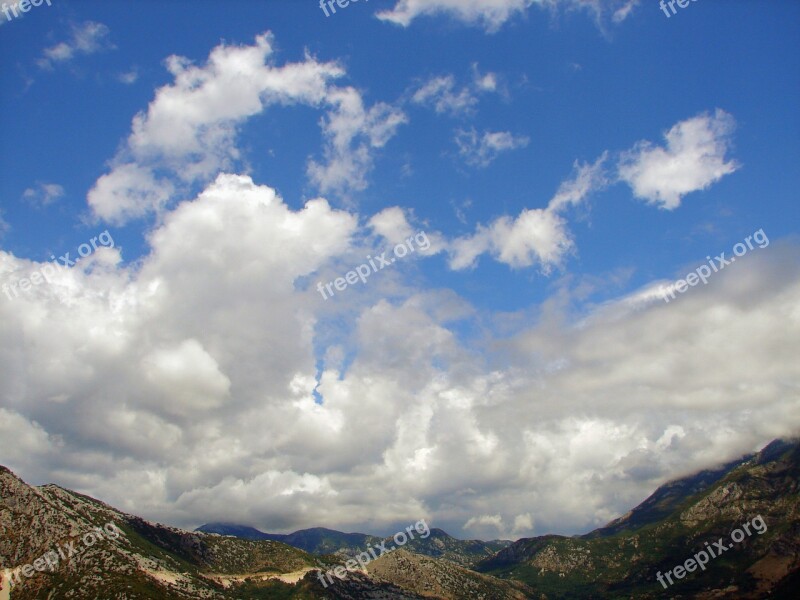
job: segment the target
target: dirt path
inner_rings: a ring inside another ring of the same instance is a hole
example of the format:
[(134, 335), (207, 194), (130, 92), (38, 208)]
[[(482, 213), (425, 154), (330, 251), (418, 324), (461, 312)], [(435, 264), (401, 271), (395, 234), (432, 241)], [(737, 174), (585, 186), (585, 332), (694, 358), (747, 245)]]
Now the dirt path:
[(0, 600), (10, 600), (10, 589), (11, 585), (9, 579), (11, 575), (11, 571), (7, 569), (0, 573)]

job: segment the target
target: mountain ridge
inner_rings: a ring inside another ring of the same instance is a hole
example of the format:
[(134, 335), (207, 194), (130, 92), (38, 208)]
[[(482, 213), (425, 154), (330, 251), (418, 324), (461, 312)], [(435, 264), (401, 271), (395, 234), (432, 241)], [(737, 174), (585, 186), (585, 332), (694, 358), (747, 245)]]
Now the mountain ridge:
[[(591, 597), (596, 599), (682, 597), (728, 600), (793, 597), (800, 580), (800, 440), (776, 440), (757, 453), (665, 484), (625, 515), (583, 536), (548, 535), (521, 539), (498, 548), (487, 547), (491, 542), (457, 540), (440, 529), (429, 528), (430, 535), (413, 541), (328, 584), (321, 574), (344, 564), (349, 544), (367, 539), (366, 534), (346, 534), (322, 527), (298, 531), (295, 543), (333, 542), (336, 554), (314, 554), (275, 539), (248, 539), (200, 531), (192, 532), (149, 521), (118, 510), (94, 498), (55, 485), (29, 486), (9, 469), (0, 465), (0, 568), (29, 565), (56, 548), (77, 547), (78, 556), (58, 562), (55, 569), (21, 575), (13, 590), (13, 600), (55, 597), (180, 600), (199, 598), (222, 600), (261, 598), (393, 599), (530, 598), (553, 600)], [(656, 577), (671, 572), (714, 541), (734, 540), (724, 555), (709, 562), (706, 569), (671, 583), (667, 593)], [(116, 539), (106, 538), (90, 546), (84, 543), (86, 534), (111, 523), (122, 533)], [(743, 535), (743, 523), (756, 525), (759, 518), (765, 529)], [(242, 526), (215, 524), (241, 528), (244, 533), (282, 537)], [(732, 535), (739, 528), (741, 541)]]
[[(253, 527), (231, 523), (209, 523), (194, 529), (207, 533), (215, 533), (221, 535), (230, 535), (244, 539), (256, 539), (279, 541), (310, 553), (319, 555), (330, 554), (346, 557), (354, 557), (368, 546), (391, 540), (390, 535), (384, 538), (362, 533), (346, 533), (322, 527), (304, 529), (288, 534), (277, 534), (267, 533)], [(443, 558), (461, 566), (469, 567), (486, 557), (511, 544), (511, 540), (461, 540), (452, 536), (440, 528), (429, 528), (430, 535), (424, 538), (418, 537), (407, 542), (403, 547), (416, 553), (437, 558)]]

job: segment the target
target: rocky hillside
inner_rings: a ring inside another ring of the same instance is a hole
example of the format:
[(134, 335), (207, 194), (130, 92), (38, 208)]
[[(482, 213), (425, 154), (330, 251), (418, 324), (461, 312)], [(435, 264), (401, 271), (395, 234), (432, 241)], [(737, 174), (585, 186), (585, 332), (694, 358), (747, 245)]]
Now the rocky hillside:
[(367, 566), (368, 572), (379, 579), (390, 582), (406, 590), (410, 590), (423, 596), (455, 600), (463, 599), (490, 600), (517, 599), (521, 600), (532, 596), (532, 591), (514, 581), (505, 582), (474, 572), (446, 561), (411, 553), (405, 550), (398, 550), (383, 556)]
[[(607, 526), (580, 537), (545, 536), (520, 540), (478, 565), (478, 571), (525, 582), (548, 598), (661, 598), (665, 597), (750, 599), (780, 596), (797, 584), (800, 561), (800, 443), (773, 442), (761, 452), (718, 470), (705, 472), (663, 486), (637, 508)], [(670, 571), (721, 539), (726, 548), (717, 558), (710, 558), (705, 569), (695, 568), (665, 587), (657, 581), (657, 574)], [(744, 523), (751, 530), (749, 535), (744, 533)]]
[[(254, 542), (208, 534), (193, 533), (148, 522), (116, 510), (94, 499), (51, 485), (36, 488), (27, 485), (7, 469), (0, 467), (0, 572), (31, 564), (27, 574), (21, 571), (11, 593), (13, 600), (40, 598), (129, 598), (178, 599), (243, 597), (233, 593), (237, 584), (247, 578), (265, 579), (264, 585), (279, 591), (294, 587), (286, 581), (299, 578), (315, 567), (328, 563), (290, 546), (270, 541)], [(6, 571), (4, 586), (8, 590), (10, 573)], [(50, 557), (52, 569), (41, 557)]]
[[(387, 547), (391, 545), (392, 538), (383, 538), (359, 533), (345, 533), (323, 528), (315, 528), (302, 530), (289, 534), (270, 534), (251, 527), (234, 524), (211, 523), (199, 527), (196, 531), (232, 536), (253, 540), (272, 540), (281, 542), (313, 554), (326, 555), (330, 554), (345, 557), (353, 557), (362, 552), (369, 546), (374, 546), (382, 541), (387, 542)], [(460, 540), (451, 536), (441, 529), (432, 528), (428, 537), (424, 538), (417, 536), (403, 547), (412, 553), (443, 559), (465, 567), (470, 567), (510, 545), (511, 541), (499, 540), (486, 542), (479, 540)]]
[(345, 533), (320, 527), (302, 530), (289, 534), (276, 534), (266, 533), (254, 528), (233, 524), (211, 523), (199, 527), (196, 531), (237, 537), (254, 540), (269, 540), (278, 541), (313, 554), (325, 555), (330, 554), (353, 557), (369, 546), (377, 544), (381, 541), (380, 537), (357, 533)]
[(407, 544), (404, 549), (412, 553), (441, 559), (465, 567), (471, 567), (483, 560), (494, 555), (498, 551), (509, 546), (513, 542), (500, 540), (486, 542), (479, 540), (460, 540), (451, 536), (441, 529), (433, 528), (429, 537), (425, 538), (418, 537)]
[[(203, 532), (190, 532), (147, 521), (118, 511), (99, 501), (53, 485), (30, 487), (7, 469), (0, 466), (0, 573), (19, 569), (11, 595), (14, 600), (65, 598), (179, 600), (205, 598), (215, 600), (269, 598), (386, 599), (459, 598), (459, 590), (485, 598), (523, 598), (517, 591), (506, 597), (495, 590), (516, 590), (515, 585), (461, 568), (447, 561), (395, 552), (375, 562), (376, 573), (350, 572), (345, 579), (333, 578), (333, 583), (323, 587), (318, 573), (342, 564), (341, 556), (316, 556), (276, 540), (248, 539)], [(433, 550), (465, 561), (473, 543), (459, 541), (439, 531), (429, 537)], [(345, 539), (330, 530), (310, 530), (292, 540), (320, 544)], [(8, 580), (3, 581), (0, 595), (8, 592)], [(41, 557), (49, 557), (52, 566)], [(476, 551), (487, 552), (482, 546)]]

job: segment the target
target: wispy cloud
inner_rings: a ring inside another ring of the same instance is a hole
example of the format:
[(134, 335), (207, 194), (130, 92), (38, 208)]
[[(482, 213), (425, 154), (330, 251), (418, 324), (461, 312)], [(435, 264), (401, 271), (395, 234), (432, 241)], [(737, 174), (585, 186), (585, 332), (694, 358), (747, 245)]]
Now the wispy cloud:
[(63, 197), (65, 193), (64, 187), (58, 184), (37, 182), (35, 186), (27, 189), (23, 192), (23, 199), (35, 206), (42, 207), (46, 207)]
[(431, 78), (425, 83), (413, 94), (412, 99), (414, 103), (433, 107), (437, 113), (456, 115), (469, 113), (477, 103), (477, 99), (467, 86), (456, 92), (455, 80), (452, 75)]
[(495, 73), (490, 71), (485, 73), (481, 73), (478, 63), (473, 63), (471, 67), (473, 78), (473, 84), (476, 90), (480, 92), (495, 92), (499, 91), (498, 75)]
[(599, 25), (610, 18), (615, 24), (624, 21), (638, 4), (640, 0), (397, 0), (394, 8), (378, 12), (377, 17), (382, 20), (406, 27), (419, 17), (441, 14), (447, 15), (463, 23), (482, 27), (489, 33), (495, 33), (507, 22), (516, 16), (526, 14), (528, 8), (534, 5), (553, 11), (560, 9), (569, 10), (583, 10), (592, 14)]
[(137, 68), (133, 66), (129, 71), (118, 74), (117, 79), (122, 83), (127, 85), (131, 85), (137, 81), (139, 77), (139, 72)]
[(43, 55), (37, 62), (38, 66), (43, 69), (52, 69), (55, 64), (68, 62), (78, 55), (88, 55), (113, 48), (108, 39), (110, 31), (106, 25), (96, 22), (88, 21), (78, 25), (73, 25), (70, 41), (61, 42), (44, 50)]
[(627, 3), (623, 5), (616, 9), (613, 13), (612, 19), (615, 23), (619, 23), (625, 20), (632, 12), (635, 7), (639, 5), (640, 0), (627, 0)]
[(366, 176), (371, 167), (374, 149), (382, 148), (394, 135), (397, 129), (409, 120), (401, 110), (386, 103), (378, 103), (366, 110), (360, 92), (350, 87), (344, 89), (331, 90), (326, 99), (331, 108), (327, 117), (323, 123), (326, 145), (324, 151), (326, 162), (322, 164), (314, 160), (309, 162), (308, 173), (311, 179), (323, 193), (331, 192), (344, 193), (363, 190), (367, 187)]
[(468, 130), (458, 130), (455, 139), (460, 155), (468, 165), (478, 167), (486, 167), (494, 161), (500, 153), (526, 147), (530, 141), (527, 136), (517, 136), (507, 131), (485, 131), (480, 135), (474, 127)]
[(407, 27), (419, 16), (446, 13), (465, 23), (482, 25), (490, 32), (495, 32), (508, 20), (516, 14), (523, 13), (535, 0), (398, 0), (393, 9), (381, 11), (377, 15), (379, 19)]

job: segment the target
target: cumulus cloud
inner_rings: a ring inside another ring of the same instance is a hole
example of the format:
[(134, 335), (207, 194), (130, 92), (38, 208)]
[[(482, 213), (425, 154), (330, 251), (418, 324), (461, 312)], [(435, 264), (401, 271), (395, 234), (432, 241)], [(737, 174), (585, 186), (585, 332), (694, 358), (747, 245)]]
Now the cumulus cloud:
[(142, 358), (141, 367), (142, 374), (155, 392), (147, 398), (168, 411), (181, 413), (201, 411), (221, 407), (229, 395), (231, 382), (220, 370), (217, 362), (202, 346), (196, 339), (189, 339), (176, 344), (155, 349)]
[(452, 240), (449, 247), (451, 268), (457, 270), (473, 267), (480, 255), (488, 252), (497, 260), (514, 268), (529, 267), (536, 264), (545, 275), (562, 264), (564, 257), (573, 250), (574, 246), (566, 221), (560, 214), (567, 208), (582, 203), (593, 191), (603, 188), (607, 183), (604, 166), (608, 155), (604, 154), (593, 164), (575, 164), (575, 177), (564, 182), (545, 208), (524, 209), (516, 218), (501, 216), (486, 226), (478, 225), (474, 234)]
[[(568, 208), (580, 205), (594, 192), (608, 186), (612, 179), (626, 182), (632, 189), (635, 196), (661, 208), (670, 210), (679, 207), (684, 194), (705, 189), (740, 167), (735, 160), (726, 158), (730, 145), (730, 138), (735, 123), (733, 117), (718, 109), (713, 115), (705, 114), (676, 123), (665, 135), (666, 147), (658, 147), (646, 141), (637, 143), (633, 148), (620, 154), (614, 175), (608, 173), (609, 152), (605, 152), (593, 163), (574, 163), (575, 176), (563, 183), (545, 208), (525, 208), (515, 217), (504, 215), (485, 225), (479, 224), (474, 233), (451, 240), (448, 245), (451, 269), (459, 270), (474, 267), (481, 254), (489, 253), (497, 260), (514, 268), (523, 268), (537, 265), (545, 275), (561, 266), (565, 257), (576, 249), (564, 213)], [(465, 161), (476, 166), (486, 166), (502, 151), (527, 145), (527, 138), (515, 138), (510, 132), (485, 132), (482, 137), (474, 129), (459, 131), (456, 140)]]
[(307, 55), (303, 61), (277, 66), (274, 61), (273, 38), (269, 33), (257, 36), (253, 45), (220, 45), (213, 49), (204, 65), (195, 65), (185, 58), (173, 55), (165, 62), (175, 81), (158, 89), (147, 109), (134, 116), (130, 134), (123, 148), (111, 162), (110, 171), (99, 179), (88, 194), (88, 202), (97, 217), (118, 224), (161, 210), (181, 191), (185, 193), (195, 185), (207, 183), (221, 171), (232, 169), (242, 158), (236, 143), (239, 128), (245, 121), (272, 106), (301, 104), (330, 111), (322, 126), (326, 141), (324, 163), (310, 161), (309, 174), (313, 182), (323, 191), (361, 190), (366, 186), (366, 175), (372, 164), (372, 153), (383, 146), (406, 119), (402, 112), (384, 103), (366, 108), (360, 95), (354, 88), (338, 88), (331, 83), (344, 75), (344, 70), (336, 62), (322, 63)]
[(731, 136), (736, 124), (733, 117), (718, 108), (713, 114), (702, 114), (678, 123), (664, 134), (666, 144), (663, 148), (643, 140), (622, 156), (619, 166), (619, 178), (630, 185), (636, 197), (667, 210), (672, 210), (680, 206), (683, 197), (692, 192), (705, 189), (740, 168), (738, 162), (725, 158), (731, 146)]
[(14, 445), (4, 445), (2, 461), (4, 465), (13, 464), (27, 464), (28, 477), (48, 477), (49, 458), (60, 449), (63, 445), (57, 437), (51, 437), (38, 423), (30, 420), (18, 412), (0, 407), (0, 435), (5, 440), (14, 440)]
[(377, 235), (381, 236), (390, 242), (397, 242), (406, 239), (414, 233), (414, 230), (407, 220), (405, 213), (401, 207), (396, 206), (394, 207), (388, 207), (372, 217), (369, 221), (369, 225)]
[[(292, 210), (272, 189), (239, 175), (221, 175), (194, 199), (170, 208), (148, 236), (149, 248), (137, 266), (122, 263), (118, 248), (100, 248), (79, 268), (59, 270), (51, 282), (0, 306), (0, 461), (35, 482), (56, 481), (150, 518), (190, 527), (211, 520), (241, 521), (267, 530), (284, 531), (317, 525), (385, 533), (420, 518), (463, 537), (495, 537), (583, 531), (617, 516), (672, 476), (726, 460), (800, 428), (800, 368), (790, 359), (800, 332), (800, 246), (777, 240), (669, 304), (637, 291), (574, 316), (571, 288), (563, 288), (544, 304), (505, 318), (516, 323), (512, 336), (488, 326), (485, 316), (447, 288), (424, 291), (409, 277), (390, 298), (326, 303), (305, 283), (339, 259), (362, 254), (361, 239), (405, 234), (409, 216), (391, 208), (365, 221), (318, 198)], [(554, 206), (574, 206), (591, 186), (595, 165), (578, 165), (577, 174), (554, 195)], [(42, 265), (0, 251), (0, 286)], [(481, 345), (464, 344), (464, 326), (485, 331)], [(344, 319), (348, 334), (329, 339), (325, 332)], [(516, 245), (505, 249), (509, 261), (525, 255)]]
[(73, 25), (69, 41), (61, 42), (44, 50), (43, 55), (37, 62), (38, 66), (43, 69), (52, 69), (55, 64), (69, 62), (78, 55), (88, 55), (113, 48), (108, 39), (110, 31), (106, 25), (96, 22), (88, 21), (78, 25)]
[[(384, 209), (370, 218), (367, 222), (367, 226), (375, 236), (392, 245), (405, 242), (414, 236), (424, 233), (425, 239), (415, 237), (415, 253), (424, 256), (432, 256), (446, 250), (448, 242), (446, 238), (441, 232), (433, 230), (423, 223), (416, 222), (411, 211), (407, 211), (398, 206), (392, 206)], [(423, 244), (427, 243), (428, 247), (424, 249), (420, 247), (421, 239)]]
[(457, 131), (455, 140), (461, 156), (468, 165), (483, 168), (491, 164), (501, 153), (526, 147), (530, 140), (527, 136), (518, 136), (506, 131), (485, 131), (480, 135), (473, 127), (468, 130), (461, 129)]
[(163, 209), (174, 191), (174, 187), (170, 180), (165, 178), (157, 178), (151, 169), (135, 163), (119, 164), (110, 172), (101, 176), (96, 182), (88, 194), (88, 202), (96, 216), (107, 222), (121, 225), (132, 219), (141, 217), (152, 211)]

